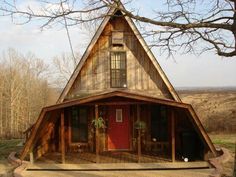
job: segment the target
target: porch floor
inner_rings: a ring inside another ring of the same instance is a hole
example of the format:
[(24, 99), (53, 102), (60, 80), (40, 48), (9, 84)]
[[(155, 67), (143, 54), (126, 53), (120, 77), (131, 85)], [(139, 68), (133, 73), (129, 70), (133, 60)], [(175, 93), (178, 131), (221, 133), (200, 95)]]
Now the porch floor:
[[(104, 152), (100, 153), (99, 158), (99, 163), (137, 163), (138, 159), (137, 154), (133, 152), (114, 152), (108, 151), (110, 152)], [(66, 163), (69, 164), (87, 164), (96, 163), (96, 155), (95, 153), (87, 152), (81, 152), (79, 153), (66, 153)], [(150, 153), (146, 153), (141, 155), (140, 163), (156, 163), (171, 162), (171, 159), (167, 157), (163, 156), (156, 156)], [(56, 152), (54, 153), (50, 153), (46, 154), (38, 159), (35, 163), (61, 163), (61, 153)]]

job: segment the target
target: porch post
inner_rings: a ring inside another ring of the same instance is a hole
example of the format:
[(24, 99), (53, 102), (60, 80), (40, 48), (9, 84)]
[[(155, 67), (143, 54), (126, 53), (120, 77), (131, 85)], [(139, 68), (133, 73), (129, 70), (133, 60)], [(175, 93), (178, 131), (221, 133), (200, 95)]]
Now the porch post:
[[(99, 163), (99, 131), (97, 127), (96, 128), (96, 163)], [(98, 109), (98, 105), (95, 105), (95, 118), (97, 121), (99, 116)]]
[[(141, 161), (141, 129), (138, 129), (138, 163), (142, 162)], [(137, 105), (137, 120), (140, 121), (140, 105)]]
[(64, 108), (61, 112), (61, 156), (62, 160), (61, 158), (63, 165), (65, 162), (65, 136), (64, 121)]
[(171, 109), (171, 147), (172, 151), (171, 149), (172, 158), (172, 162), (175, 162), (175, 118), (174, 111), (175, 110)]
[(30, 154), (30, 163), (33, 164), (34, 162), (34, 158), (33, 151), (31, 151)]

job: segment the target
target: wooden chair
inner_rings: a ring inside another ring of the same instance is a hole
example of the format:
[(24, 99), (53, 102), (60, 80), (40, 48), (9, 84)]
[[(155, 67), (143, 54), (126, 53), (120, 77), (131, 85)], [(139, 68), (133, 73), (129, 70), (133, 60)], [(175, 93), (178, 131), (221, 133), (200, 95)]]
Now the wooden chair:
[(70, 152), (84, 152), (88, 150), (88, 143), (72, 143), (74, 144), (70, 144)]

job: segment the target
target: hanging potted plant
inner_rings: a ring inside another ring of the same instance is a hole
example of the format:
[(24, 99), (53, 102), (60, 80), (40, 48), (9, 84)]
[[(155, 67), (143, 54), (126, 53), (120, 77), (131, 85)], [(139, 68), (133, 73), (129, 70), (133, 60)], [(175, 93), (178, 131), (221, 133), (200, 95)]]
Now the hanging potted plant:
[(134, 124), (135, 129), (145, 131), (146, 127), (146, 122), (139, 120), (137, 120)]
[(98, 117), (96, 120), (96, 118), (92, 120), (92, 124), (95, 128), (102, 129), (106, 128), (104, 119), (102, 117)]

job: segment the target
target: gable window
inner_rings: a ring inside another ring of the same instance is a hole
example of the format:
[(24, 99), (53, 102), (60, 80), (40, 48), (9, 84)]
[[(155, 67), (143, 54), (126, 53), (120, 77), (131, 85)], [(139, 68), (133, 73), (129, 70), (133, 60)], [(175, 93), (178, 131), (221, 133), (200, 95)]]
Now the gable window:
[(110, 64), (111, 62), (111, 72), (110, 70), (111, 76), (111, 87), (120, 88), (125, 87), (123, 88), (127, 87), (126, 67), (126, 52), (111, 52), (111, 59)]

